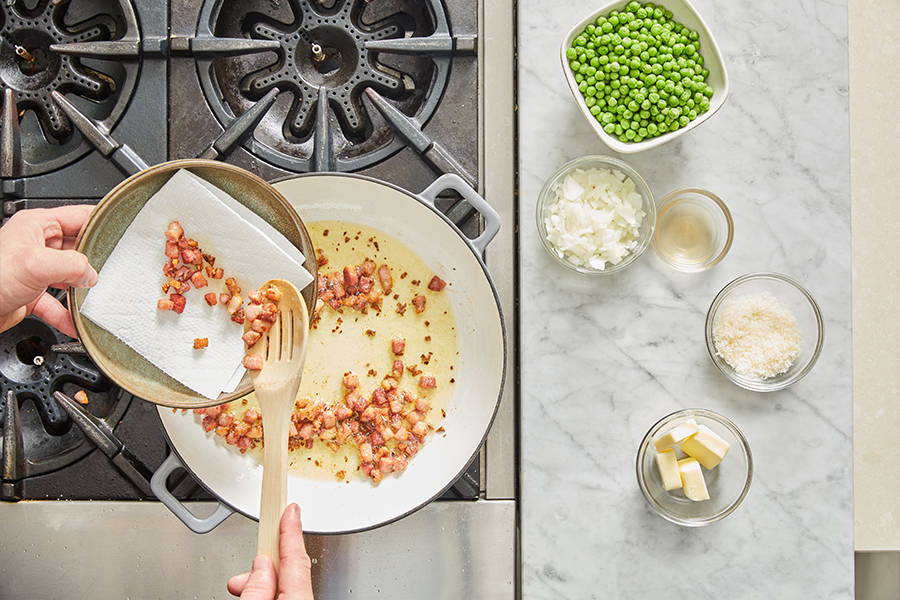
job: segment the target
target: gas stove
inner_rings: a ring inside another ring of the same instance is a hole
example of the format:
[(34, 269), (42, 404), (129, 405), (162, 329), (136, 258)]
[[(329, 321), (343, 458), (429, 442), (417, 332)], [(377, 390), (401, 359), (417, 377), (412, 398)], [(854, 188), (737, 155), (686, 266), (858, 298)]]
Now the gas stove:
[[(3, 0), (0, 4), (0, 80), (4, 86), (0, 116), (0, 203), (3, 220), (20, 210), (96, 201), (127, 176), (166, 159), (198, 157), (228, 161), (270, 180), (310, 171), (356, 171), (419, 192), (442, 173), (456, 173), (479, 191), (500, 212), (504, 225), (486, 257), (504, 307), (511, 348), (515, 348), (515, 218), (513, 140), (513, 0), (188, 0), (168, 3), (133, 0)], [(209, 597), (221, 593), (227, 576), (245, 569), (253, 554), (255, 524), (238, 515), (202, 538), (190, 532), (154, 499), (146, 481), (170, 453), (154, 406), (121, 390), (91, 363), (78, 344), (31, 317), (0, 335), (0, 422), (2, 426), (2, 485), (0, 489), (0, 560), (20, 575), (0, 580), (0, 597), (54, 598), (78, 589), (90, 589), (92, 597)], [(308, 536), (318, 598), (345, 597), (349, 590), (367, 597), (373, 589), (397, 598), (420, 598), (421, 590), (441, 586), (448, 597), (508, 598), (517, 595), (516, 360), (513, 352), (499, 415), (481, 453), (447, 494), (415, 515), (368, 533), (328, 537)], [(437, 205), (467, 233), (478, 233), (480, 219), (465, 201), (449, 192)], [(45, 556), (89, 544), (105, 557), (85, 565), (70, 559), (38, 564), (14, 539)], [(209, 493), (182, 472), (168, 482), (175, 495), (203, 511)], [(119, 562), (129, 573), (129, 585), (107, 576)], [(175, 556), (171, 548), (207, 548), (199, 554)], [(78, 390), (86, 390), (91, 402), (83, 406), (71, 400)], [(133, 557), (139, 557), (143, 568), (132, 574)]]

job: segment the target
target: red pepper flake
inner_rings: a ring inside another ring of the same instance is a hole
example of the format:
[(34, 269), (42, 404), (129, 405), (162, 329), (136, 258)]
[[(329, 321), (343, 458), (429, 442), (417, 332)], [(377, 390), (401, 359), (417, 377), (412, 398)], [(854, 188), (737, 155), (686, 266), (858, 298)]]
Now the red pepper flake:
[(432, 341), (432, 337), (430, 336), (425, 336), (424, 339), (425, 342), (430, 342)]
[(217, 295), (211, 292), (204, 295), (205, 300), (209, 306), (215, 306), (218, 302)]
[(89, 403), (89, 398), (85, 390), (79, 390), (74, 394), (74, 398), (79, 404), (85, 405)]
[(377, 376), (377, 371), (373, 369), (369, 369), (367, 374), (369, 375), (367, 376), (373, 377)]
[(193, 341), (193, 349), (203, 349), (208, 347), (209, 343), (208, 338), (195, 338)]
[(445, 287), (447, 285), (446, 282), (436, 275), (433, 276), (428, 285), (428, 289), (433, 291), (438, 292), (442, 291)]
[(329, 229), (325, 229), (323, 232), (323, 237), (327, 237), (329, 235), (330, 231)]
[(364, 332), (366, 336), (373, 337), (377, 334), (376, 333), (375, 331), (371, 329), (368, 329)]

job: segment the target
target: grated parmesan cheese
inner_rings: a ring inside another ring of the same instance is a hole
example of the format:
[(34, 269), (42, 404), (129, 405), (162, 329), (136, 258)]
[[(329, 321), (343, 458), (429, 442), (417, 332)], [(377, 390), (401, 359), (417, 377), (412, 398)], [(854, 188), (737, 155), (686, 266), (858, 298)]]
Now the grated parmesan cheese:
[(645, 215), (642, 209), (642, 196), (636, 191), (634, 182), (620, 171), (593, 168), (595, 169), (576, 169), (564, 177), (553, 192), (554, 196), (544, 217), (547, 238), (559, 257), (577, 266), (603, 270), (609, 265), (616, 265), (632, 252), (637, 245), (640, 234), (640, 226)]
[(799, 355), (801, 338), (797, 322), (792, 312), (768, 292), (735, 297), (725, 302), (718, 310), (713, 326), (713, 340), (717, 354), (740, 375), (758, 379), (767, 379), (788, 371)]

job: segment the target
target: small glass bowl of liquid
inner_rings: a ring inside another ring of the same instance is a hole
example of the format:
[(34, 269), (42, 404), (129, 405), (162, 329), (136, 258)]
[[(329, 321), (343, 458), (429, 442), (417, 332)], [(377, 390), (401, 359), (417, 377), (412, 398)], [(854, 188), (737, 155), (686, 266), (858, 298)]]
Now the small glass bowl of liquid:
[(657, 222), (652, 244), (658, 256), (673, 268), (685, 272), (700, 272), (710, 268), (722, 260), (728, 252), (733, 240), (734, 226), (730, 211), (720, 198), (706, 190), (691, 188), (673, 191), (661, 199), (657, 206)]

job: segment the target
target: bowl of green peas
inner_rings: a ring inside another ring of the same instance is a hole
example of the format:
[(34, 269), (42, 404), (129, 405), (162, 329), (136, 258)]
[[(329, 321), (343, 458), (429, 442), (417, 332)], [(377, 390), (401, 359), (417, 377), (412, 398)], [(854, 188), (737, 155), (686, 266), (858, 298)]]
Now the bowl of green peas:
[(688, 0), (666, 0), (665, 4), (624, 0), (617, 0), (599, 8), (573, 28), (565, 38), (561, 47), (561, 60), (567, 83), (582, 113), (605, 144), (619, 153), (634, 153), (656, 147), (680, 136), (710, 118), (725, 102), (729, 86), (727, 74), (719, 49), (705, 22)]

